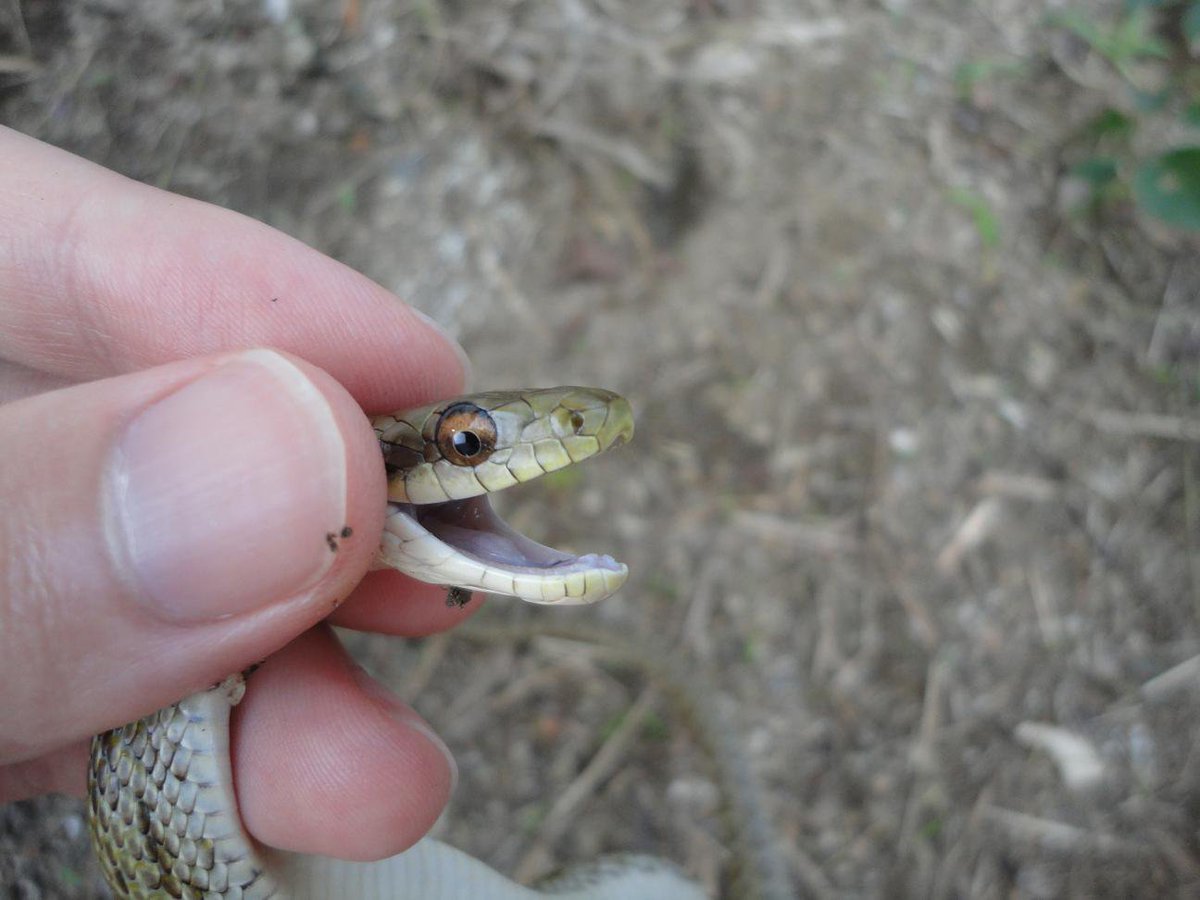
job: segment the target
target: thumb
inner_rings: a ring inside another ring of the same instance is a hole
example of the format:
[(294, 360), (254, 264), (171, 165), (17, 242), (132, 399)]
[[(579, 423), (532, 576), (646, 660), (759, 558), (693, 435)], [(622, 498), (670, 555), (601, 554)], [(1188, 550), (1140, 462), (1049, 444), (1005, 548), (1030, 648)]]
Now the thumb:
[(384, 472), (374, 434), (353, 399), (325, 372), (272, 350), (255, 351), (183, 361), (136, 373), (54, 391), (0, 407), (0, 496), (5, 507), (0, 524), (0, 763), (25, 759), (139, 716), (269, 654), (330, 611), (364, 573), (377, 545), (383, 515)]

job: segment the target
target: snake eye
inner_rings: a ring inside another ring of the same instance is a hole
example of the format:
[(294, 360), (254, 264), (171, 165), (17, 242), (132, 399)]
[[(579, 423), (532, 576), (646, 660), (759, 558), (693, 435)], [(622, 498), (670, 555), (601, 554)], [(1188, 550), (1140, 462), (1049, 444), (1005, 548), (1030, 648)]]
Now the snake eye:
[(478, 436), (473, 431), (461, 431), (454, 434), (452, 438), (452, 444), (455, 451), (461, 456), (468, 458), (474, 457), (482, 448), (482, 444)]
[(436, 442), (442, 457), (457, 466), (473, 466), (486, 460), (494, 450), (496, 441), (496, 429), (495, 422), (487, 411), (470, 403), (463, 402), (452, 405), (443, 412), (436, 427)]

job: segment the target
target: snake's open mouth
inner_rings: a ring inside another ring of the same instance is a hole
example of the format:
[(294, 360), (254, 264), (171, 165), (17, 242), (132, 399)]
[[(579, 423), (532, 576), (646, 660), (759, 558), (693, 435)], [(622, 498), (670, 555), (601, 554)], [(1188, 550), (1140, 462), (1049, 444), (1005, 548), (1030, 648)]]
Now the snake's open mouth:
[(626, 568), (609, 555), (590, 553), (579, 556), (541, 544), (513, 529), (494, 511), (486, 494), (468, 499), (428, 504), (391, 504), (418, 523), (421, 527), (450, 548), (489, 567), (516, 574), (543, 574), (548, 570), (563, 574), (600, 569), (621, 573)]
[(631, 439), (634, 427), (632, 411), (626, 399), (600, 388), (567, 387), (480, 393), (372, 419), (387, 470), (389, 506), (377, 562), (429, 583), (518, 597), (538, 604), (590, 604), (613, 594), (627, 580), (628, 568), (608, 555), (591, 553), (576, 555), (539, 544), (506, 524), (493, 510), (487, 496), (590, 458)]

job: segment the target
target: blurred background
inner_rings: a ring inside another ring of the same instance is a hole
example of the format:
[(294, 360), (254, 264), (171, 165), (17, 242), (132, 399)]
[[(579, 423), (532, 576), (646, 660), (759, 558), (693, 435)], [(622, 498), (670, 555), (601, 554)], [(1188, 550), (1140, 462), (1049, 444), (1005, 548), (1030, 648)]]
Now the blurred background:
[[(0, 121), (135, 178), (257, 217), (364, 272), (445, 324), (474, 358), (475, 387), (597, 383), (630, 396), (640, 423), (634, 446), (502, 500), (514, 525), (556, 546), (614, 552), (633, 572), (619, 597), (584, 612), (535, 610), (489, 600), (489, 620), (585, 622), (664, 643), (717, 678), (715, 701), (765, 788), (780, 850), (803, 896), (1052, 897), (1196, 896), (1200, 891), (1200, 290), (1200, 120), (1199, 3), (1000, 0), (497, 0), (493, 2), (317, 0), (0, 0)], [(684, 717), (638, 674), (610, 671), (586, 646), (544, 639), (479, 645), (450, 637), (421, 642), (352, 636), (359, 657), (413, 701), (455, 749), (463, 777), (440, 835), (503, 870), (533, 879), (560, 864), (622, 849), (668, 855), (719, 893), (727, 856), (713, 774)], [(17, 898), (101, 896), (78, 803), (54, 799), (0, 808), (0, 891)]]

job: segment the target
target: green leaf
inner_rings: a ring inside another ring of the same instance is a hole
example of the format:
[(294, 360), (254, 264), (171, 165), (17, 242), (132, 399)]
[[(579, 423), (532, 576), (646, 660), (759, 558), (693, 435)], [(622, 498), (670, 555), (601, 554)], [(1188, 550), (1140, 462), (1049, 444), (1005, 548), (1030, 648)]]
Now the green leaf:
[(941, 819), (935, 818), (931, 818), (920, 827), (919, 834), (921, 838), (931, 841), (937, 838), (944, 828), (944, 823)]
[(753, 637), (748, 637), (743, 641), (741, 654), (743, 662), (750, 663), (754, 663), (760, 658), (759, 647)]
[(1000, 226), (997, 217), (985, 198), (965, 188), (956, 188), (950, 192), (950, 200), (955, 204), (967, 210), (971, 215), (977, 232), (982, 244), (986, 247), (993, 247), (999, 244), (1000, 238)]
[(975, 87), (986, 81), (1002, 76), (1020, 76), (1026, 71), (1025, 63), (1001, 59), (979, 59), (962, 63), (956, 69), (954, 75), (955, 86), (961, 95), (969, 95)]
[(1172, 88), (1170, 86), (1158, 91), (1143, 91), (1135, 89), (1131, 92), (1135, 107), (1141, 112), (1157, 112), (1165, 107), (1172, 94)]
[(538, 806), (531, 806), (520, 810), (518, 814), (518, 826), (524, 834), (532, 834), (536, 832), (546, 815), (547, 811), (544, 807)]
[(1163, 58), (1169, 58), (1170, 54), (1168, 46), (1154, 34), (1155, 24), (1153, 14), (1147, 9), (1133, 10), (1125, 19), (1119, 22), (1109, 37), (1107, 47), (1098, 49), (1106, 53), (1112, 61), (1118, 64), (1145, 56)]
[(1117, 164), (1112, 158), (1093, 157), (1080, 162), (1071, 168), (1071, 174), (1088, 182), (1095, 189), (1099, 189), (1111, 182), (1117, 177)]
[(1200, 101), (1192, 101), (1185, 109), (1183, 115), (1183, 120), (1185, 124), (1194, 127), (1200, 127)]
[(1104, 41), (1104, 36), (1092, 18), (1077, 10), (1069, 9), (1060, 12), (1052, 13), (1049, 18), (1049, 24), (1064, 28), (1072, 32), (1086, 43), (1095, 48)]
[(1169, 47), (1155, 35), (1156, 17), (1150, 8), (1139, 5), (1128, 12), (1122, 20), (1102, 27), (1090, 14), (1072, 8), (1049, 16), (1050, 24), (1069, 30), (1112, 64), (1128, 79), (1128, 68), (1130, 64), (1147, 57), (1170, 58)]
[(670, 738), (670, 730), (665, 720), (655, 712), (649, 711), (644, 715), (641, 725), (641, 736), (647, 740), (662, 741)]
[(1196, 0), (1189, 4), (1181, 19), (1181, 26), (1185, 37), (1189, 45), (1194, 45), (1200, 36), (1200, 0)]
[(1187, 147), (1174, 150), (1143, 163), (1135, 173), (1133, 185), (1136, 200), (1146, 212), (1169, 224), (1191, 230), (1200, 231), (1200, 147)]
[(1104, 137), (1112, 137), (1120, 139), (1125, 139), (1131, 136), (1136, 126), (1135, 121), (1129, 116), (1114, 108), (1110, 107), (1105, 109), (1092, 119), (1086, 126), (1086, 130), (1091, 137), (1098, 139)]
[(959, 64), (954, 73), (954, 81), (959, 94), (964, 96), (970, 94), (974, 87), (986, 79), (991, 70), (987, 62), (983, 61), (970, 61)]

